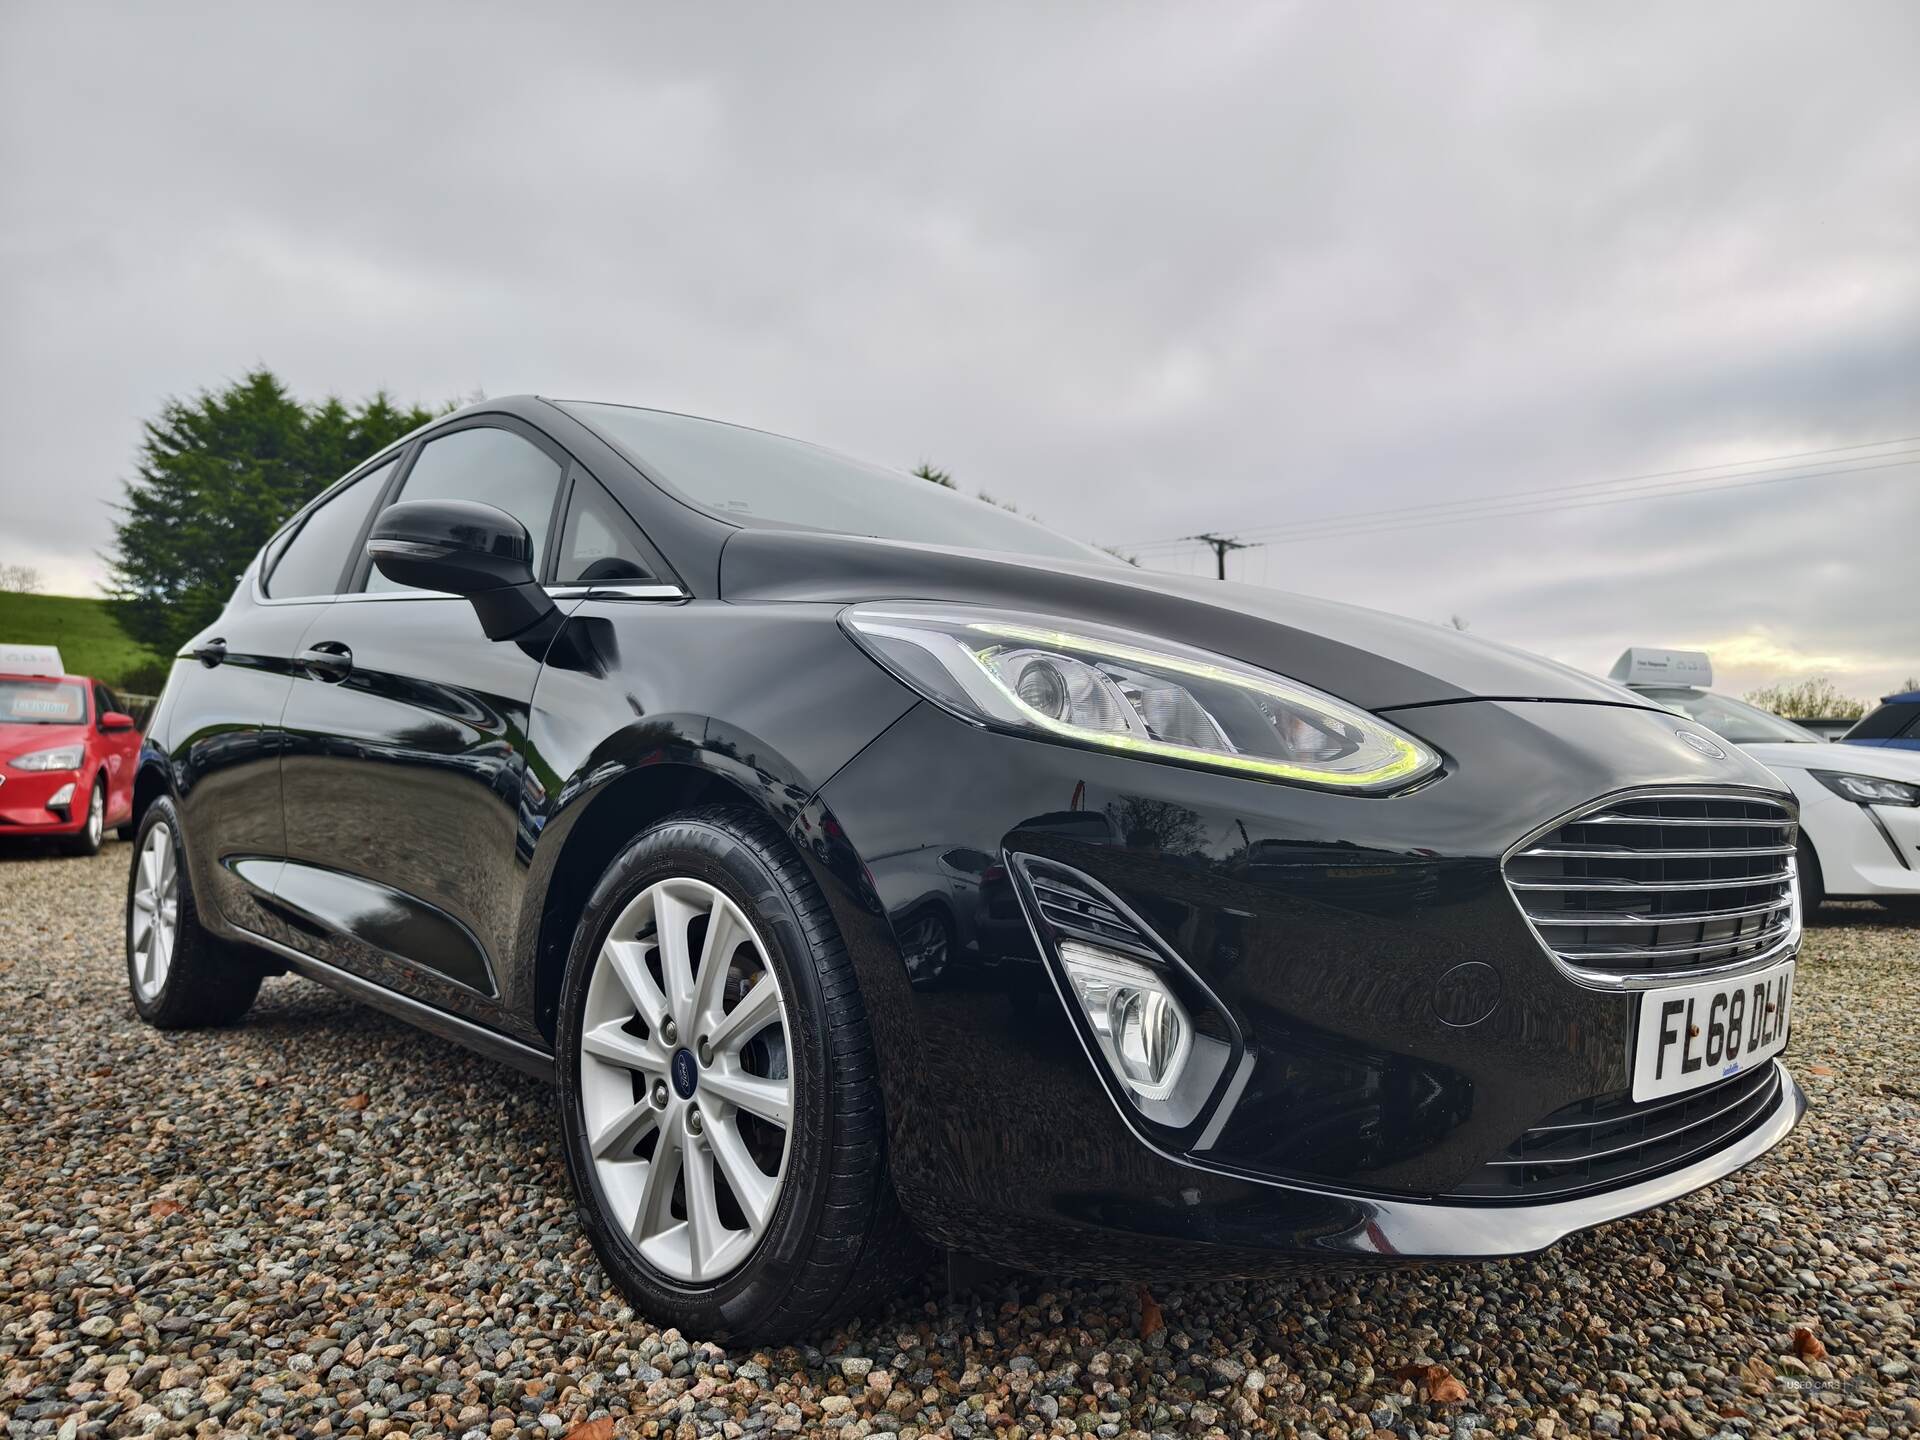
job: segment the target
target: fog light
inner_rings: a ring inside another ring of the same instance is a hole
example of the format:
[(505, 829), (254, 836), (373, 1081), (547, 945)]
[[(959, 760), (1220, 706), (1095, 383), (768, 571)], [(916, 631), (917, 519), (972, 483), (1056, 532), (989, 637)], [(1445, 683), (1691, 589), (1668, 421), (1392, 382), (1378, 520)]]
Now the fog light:
[(1062, 940), (1057, 949), (1070, 986), (1085, 1015), (1111, 1071), (1142, 1101), (1166, 1100), (1172, 1092), (1192, 1049), (1193, 1027), (1184, 1007), (1153, 968), (1136, 960), (1074, 940)]
[(74, 791), (74, 784), (70, 782), (59, 788), (47, 802), (47, 808), (64, 810), (70, 805)]

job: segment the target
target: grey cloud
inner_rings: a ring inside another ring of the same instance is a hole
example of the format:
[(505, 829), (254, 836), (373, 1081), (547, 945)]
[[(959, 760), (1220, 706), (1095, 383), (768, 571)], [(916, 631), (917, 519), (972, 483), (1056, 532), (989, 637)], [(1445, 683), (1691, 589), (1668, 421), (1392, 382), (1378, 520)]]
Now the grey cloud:
[[(269, 362), (305, 394), (388, 386), (410, 400), (525, 389), (659, 403), (764, 424), (904, 466), (927, 457), (1083, 537), (1154, 539), (1920, 433), (1920, 12), (1890, 2), (1829, 13), (1801, 6), (1056, 8), (716, 7), (663, 16), (625, 7), (447, 10), (13, 6), (0, 13), (0, 456), (1, 548), (86, 580), (145, 415), (165, 397)], [(1437, 619), (1460, 611), (1481, 631), (1599, 665), (1617, 637), (1772, 635), (1786, 651), (1860, 659), (1849, 683), (1864, 692), (1920, 665), (1910, 574), (1920, 535), (1920, 468), (1849, 481), (1283, 547), (1238, 558), (1239, 574)]]

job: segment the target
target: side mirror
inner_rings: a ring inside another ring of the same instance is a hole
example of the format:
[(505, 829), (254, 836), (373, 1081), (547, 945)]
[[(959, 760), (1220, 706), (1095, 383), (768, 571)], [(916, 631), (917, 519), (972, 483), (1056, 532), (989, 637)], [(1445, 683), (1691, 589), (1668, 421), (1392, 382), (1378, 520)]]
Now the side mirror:
[(125, 732), (136, 728), (136, 723), (132, 716), (125, 713), (114, 711), (108, 711), (101, 714), (99, 721), (99, 729), (104, 732)]
[(464, 500), (424, 500), (395, 503), (378, 516), (365, 549), (383, 576), (402, 585), (465, 596), (472, 604), (489, 640), (510, 640), (548, 617), (556, 608), (532, 572), (533, 545), (525, 525), (498, 507)]

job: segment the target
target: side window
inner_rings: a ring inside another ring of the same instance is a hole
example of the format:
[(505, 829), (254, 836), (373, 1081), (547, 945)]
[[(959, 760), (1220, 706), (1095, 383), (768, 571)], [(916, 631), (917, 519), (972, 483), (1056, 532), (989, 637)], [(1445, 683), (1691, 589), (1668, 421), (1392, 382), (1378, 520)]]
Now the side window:
[(632, 522), (599, 482), (576, 471), (577, 477), (569, 502), (554, 579), (554, 584), (627, 583), (656, 581), (657, 577), (634, 537)]
[(391, 474), (395, 462), (391, 461), (357, 480), (310, 514), (290, 541), (285, 544), (268, 577), (265, 593), (276, 599), (331, 596), (340, 591), (343, 576), (357, 557), (353, 554), (369, 512)]
[(122, 708), (114, 696), (100, 683), (96, 681), (93, 685), (94, 707), (94, 722), (97, 730), (100, 726), (105, 715)]
[[(518, 435), (504, 429), (481, 427), (456, 431), (426, 443), (394, 500), (459, 499), (484, 503), (508, 512), (525, 525), (533, 541), (535, 576), (541, 575), (562, 468), (540, 448)], [(372, 570), (365, 588), (371, 592), (389, 592), (405, 588)]]

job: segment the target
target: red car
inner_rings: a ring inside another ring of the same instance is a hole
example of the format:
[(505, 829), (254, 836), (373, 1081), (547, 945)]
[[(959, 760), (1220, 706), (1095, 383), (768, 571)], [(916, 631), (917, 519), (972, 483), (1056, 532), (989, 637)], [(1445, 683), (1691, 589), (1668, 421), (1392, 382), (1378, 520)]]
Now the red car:
[(89, 855), (98, 852), (108, 826), (125, 827), (131, 823), (134, 780), (141, 738), (135, 723), (107, 688), (95, 680), (66, 675), (56, 648), (0, 645), (0, 836), (35, 835), (62, 837), (71, 852)]

